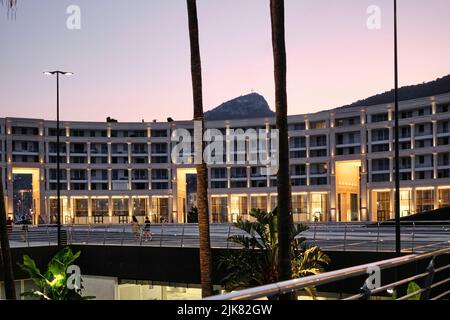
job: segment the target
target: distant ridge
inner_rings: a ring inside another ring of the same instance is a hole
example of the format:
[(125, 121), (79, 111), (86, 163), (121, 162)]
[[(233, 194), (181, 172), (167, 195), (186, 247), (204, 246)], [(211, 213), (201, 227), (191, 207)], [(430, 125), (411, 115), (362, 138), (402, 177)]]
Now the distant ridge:
[(255, 93), (244, 95), (226, 102), (217, 107), (212, 110), (205, 113), (205, 118), (207, 121), (224, 120), (244, 119), (255, 118), (273, 117), (275, 114), (270, 108), (266, 100), (262, 95)]
[[(399, 88), (399, 101), (409, 100), (431, 96), (442, 94), (450, 92), (450, 75), (448, 75), (429, 82), (425, 82), (421, 84), (406, 86)], [(344, 107), (365, 106), (369, 106), (392, 103), (394, 100), (394, 89), (380, 94), (378, 94), (362, 100), (357, 101), (349, 105), (343, 106)]]

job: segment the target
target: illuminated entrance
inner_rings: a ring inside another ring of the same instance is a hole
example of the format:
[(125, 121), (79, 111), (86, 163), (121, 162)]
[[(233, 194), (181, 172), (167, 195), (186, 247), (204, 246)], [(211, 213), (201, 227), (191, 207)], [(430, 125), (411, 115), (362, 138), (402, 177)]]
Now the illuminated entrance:
[(14, 221), (17, 222), (25, 221), (29, 223), (36, 224), (40, 222), (39, 217), (41, 213), (40, 202), (40, 180), (39, 169), (35, 168), (13, 168), (12, 172), (13, 176), (13, 203)]
[(359, 160), (351, 161), (342, 161), (336, 162), (336, 188), (337, 210), (337, 215), (336, 220), (341, 222), (360, 221), (360, 175), (361, 161)]
[(197, 173), (195, 168), (177, 168), (177, 203), (178, 213), (177, 215), (178, 223), (184, 223), (188, 222), (188, 212), (194, 207), (196, 207), (196, 175)]

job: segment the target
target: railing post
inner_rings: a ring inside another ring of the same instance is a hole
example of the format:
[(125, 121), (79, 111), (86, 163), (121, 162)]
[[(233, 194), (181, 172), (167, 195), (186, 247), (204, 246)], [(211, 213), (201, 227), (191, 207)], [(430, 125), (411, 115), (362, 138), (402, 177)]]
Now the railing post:
[(231, 229), (232, 225), (229, 225), (228, 234), (227, 233), (226, 244), (226, 248), (229, 249), (229, 240), (231, 233)]
[(316, 236), (317, 226), (317, 222), (314, 222), (314, 230), (313, 241), (315, 245), (316, 243)]
[(346, 251), (346, 247), (347, 235), (347, 223), (345, 223), (344, 238), (344, 252)]
[(104, 234), (103, 245), (107, 244), (106, 243), (106, 235), (108, 226), (106, 225), (105, 224)]
[(161, 226), (160, 241), (160, 247), (162, 247), (162, 244), (164, 232), (164, 223), (162, 223)]
[(27, 245), (29, 248), (30, 246), (29, 240), (28, 229), (28, 225), (26, 225), (25, 234)]
[(430, 262), (426, 269), (428, 273), (428, 274), (425, 278), (423, 284), (423, 288), (426, 290), (421, 293), (420, 300), (429, 300), (430, 295), (431, 291), (431, 286), (433, 282), (435, 273), (434, 262), (435, 257), (433, 257)]
[(51, 246), (51, 242), (49, 233), (48, 228), (48, 224), (46, 227), (46, 232), (49, 246)]
[(123, 246), (125, 233), (125, 227), (124, 225), (123, 229), (121, 242), (121, 246)]
[(90, 236), (91, 228), (91, 224), (89, 224), (88, 229), (87, 244), (88, 245), (89, 244)]
[(415, 247), (415, 223), (413, 220), (413, 226), (412, 241), (412, 247), (411, 252), (414, 253)]
[(181, 249), (183, 247), (184, 239), (185, 227), (183, 223), (182, 231), (181, 244)]
[(376, 252), (380, 251), (379, 250), (380, 232), (380, 222), (378, 222), (377, 225), (377, 233), (376, 248)]

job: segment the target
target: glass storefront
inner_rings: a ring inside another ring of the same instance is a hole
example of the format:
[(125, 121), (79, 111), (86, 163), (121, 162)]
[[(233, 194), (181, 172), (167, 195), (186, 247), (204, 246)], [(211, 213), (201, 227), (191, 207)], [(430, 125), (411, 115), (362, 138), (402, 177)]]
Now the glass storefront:
[(327, 194), (321, 193), (312, 193), (311, 196), (311, 200), (312, 200), (311, 204), (312, 216), (313, 221), (319, 222), (325, 222), (326, 220), (326, 216), (328, 209), (328, 207)]
[(145, 198), (133, 198), (132, 201), (132, 215), (133, 215), (137, 217), (142, 216), (146, 216), (147, 214), (147, 199)]
[(228, 214), (227, 197), (212, 197), (211, 200), (211, 209), (212, 223), (224, 223), (228, 222)]
[(307, 204), (307, 194), (293, 194), (292, 197), (292, 210), (293, 218), (294, 222), (302, 222), (309, 221), (308, 209)]
[(151, 221), (155, 223), (169, 223), (169, 198), (165, 197), (152, 197), (152, 212)]
[(377, 203), (376, 201), (377, 209), (377, 221), (385, 221), (390, 219), (391, 209), (390, 194), (389, 190), (385, 192), (377, 192)]
[(430, 189), (428, 190), (416, 190), (416, 212), (419, 213), (434, 210), (434, 190)]
[(450, 207), (450, 189), (440, 189), (439, 192), (439, 208), (441, 208)]
[(411, 213), (411, 191), (409, 190), (400, 190), (400, 213), (401, 217), (409, 216)]
[(103, 223), (104, 221), (104, 217), (109, 215), (109, 199), (91, 199), (92, 211), (92, 215), (94, 218), (94, 223)]
[(240, 219), (244, 220), (248, 220), (248, 200), (247, 196), (243, 196), (233, 195), (231, 197), (231, 208), (232, 222), (236, 222)]
[(251, 196), (251, 209), (259, 209), (265, 211), (267, 211), (267, 197), (266, 195), (263, 195), (259, 196)]

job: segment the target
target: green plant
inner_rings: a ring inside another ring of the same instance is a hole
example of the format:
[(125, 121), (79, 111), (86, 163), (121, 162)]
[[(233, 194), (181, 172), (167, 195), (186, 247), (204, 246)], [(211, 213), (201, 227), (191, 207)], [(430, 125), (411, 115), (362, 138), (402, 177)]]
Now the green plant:
[(37, 298), (43, 300), (82, 300), (93, 299), (96, 297), (83, 297), (81, 294), (82, 286), (78, 289), (69, 289), (67, 284), (70, 274), (67, 273), (67, 270), (81, 254), (80, 250), (75, 255), (69, 247), (65, 247), (54, 256), (48, 264), (47, 270), (45, 273), (41, 273), (34, 260), (27, 255), (23, 255), (23, 263), (18, 263), (22, 270), (27, 273), (38, 288), (38, 290), (33, 290), (20, 294), (23, 296), (27, 296)]
[[(408, 285), (407, 291), (407, 295), (411, 294), (420, 290), (421, 290), (421, 287), (415, 282), (410, 282)], [(420, 300), (421, 298), (421, 294), (419, 293), (416, 294), (408, 298), (408, 300)], [(392, 300), (396, 300), (398, 295), (396, 289), (392, 294)]]
[[(222, 283), (228, 291), (273, 283), (278, 281), (278, 253), (279, 249), (277, 225), (277, 216), (275, 212), (267, 212), (257, 209), (253, 209), (250, 213), (251, 217), (255, 218), (254, 223), (246, 220), (235, 223), (236, 227), (248, 233), (244, 235), (234, 235), (229, 238), (230, 242), (239, 244), (243, 247), (242, 250), (233, 250), (226, 253), (219, 259), (218, 267), (224, 271), (226, 275), (222, 280)], [(321, 273), (324, 271), (324, 266), (330, 263), (329, 257), (316, 246), (310, 246), (305, 243), (305, 238), (299, 236), (301, 232), (307, 230), (307, 227), (303, 225), (297, 225), (292, 227), (290, 234), (290, 251), (292, 266), (292, 273), (294, 278), (298, 278)], [(315, 299), (315, 293), (314, 288), (307, 288), (307, 292)]]

